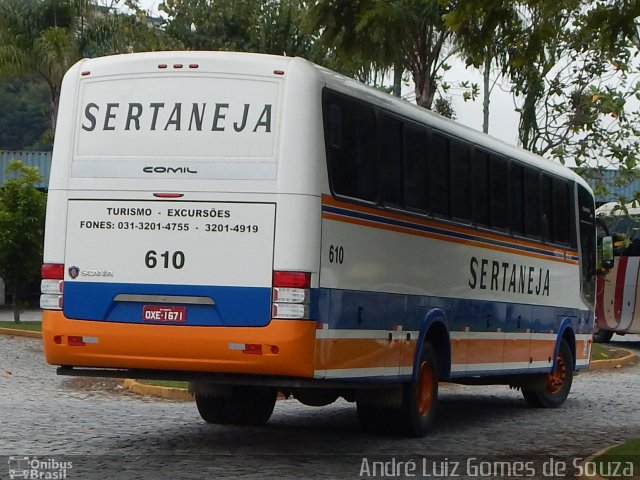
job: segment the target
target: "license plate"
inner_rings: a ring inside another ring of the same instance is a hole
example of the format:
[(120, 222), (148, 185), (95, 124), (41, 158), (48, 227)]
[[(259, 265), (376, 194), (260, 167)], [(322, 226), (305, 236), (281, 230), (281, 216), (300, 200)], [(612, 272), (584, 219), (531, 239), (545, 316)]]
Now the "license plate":
[(186, 307), (172, 306), (167, 306), (145, 305), (143, 308), (143, 321), (148, 322), (163, 322), (184, 323), (186, 320)]

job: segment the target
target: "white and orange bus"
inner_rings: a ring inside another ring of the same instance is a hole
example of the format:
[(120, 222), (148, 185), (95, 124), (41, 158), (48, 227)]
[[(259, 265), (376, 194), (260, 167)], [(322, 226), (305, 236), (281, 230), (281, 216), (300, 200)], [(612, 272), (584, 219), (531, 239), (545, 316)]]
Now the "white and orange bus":
[(587, 184), (570, 170), (298, 58), (224, 52), (168, 52), (124, 55), (79, 61), (64, 77), (50, 179), (41, 301), (46, 359), (62, 374), (190, 380), (201, 416), (208, 422), (262, 424), (270, 418), (278, 390), (311, 405), (327, 405), (340, 396), (357, 404), (358, 416), (367, 429), (397, 428), (409, 435), (425, 435), (437, 405), (438, 382), (506, 384), (521, 388), (527, 403), (540, 408), (562, 405), (570, 391), (573, 371), (589, 367), (595, 291), (595, 247), (594, 198)]
[(630, 333), (640, 333), (640, 293), (638, 279), (640, 272), (640, 208), (632, 205), (622, 208), (618, 202), (610, 202), (599, 207), (596, 211), (597, 221), (602, 228), (604, 234), (613, 236), (614, 241), (613, 248), (614, 262), (613, 267), (603, 276), (597, 276), (597, 297), (596, 324), (593, 337), (596, 342), (605, 343), (611, 340), (614, 334), (623, 335)]

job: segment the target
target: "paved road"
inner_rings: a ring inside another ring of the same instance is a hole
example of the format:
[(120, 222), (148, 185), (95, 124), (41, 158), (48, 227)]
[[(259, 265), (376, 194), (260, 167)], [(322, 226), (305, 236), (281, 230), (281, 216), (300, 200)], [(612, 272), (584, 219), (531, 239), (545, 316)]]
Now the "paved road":
[[(201, 422), (193, 402), (175, 402), (137, 396), (124, 391), (114, 382), (94, 383), (55, 375), (55, 368), (45, 364), (39, 340), (0, 335), (0, 478), (8, 478), (8, 455), (18, 459), (35, 456), (41, 461), (73, 462), (65, 478), (237, 478), (250, 479), (277, 478), (359, 478), (360, 473), (373, 473), (372, 461), (393, 462), (428, 455), (442, 455), (425, 459), (431, 472), (433, 460), (447, 469), (475, 455), (487, 461), (535, 453), (537, 462), (554, 456), (584, 457), (608, 445), (640, 436), (640, 414), (638, 388), (640, 384), (640, 364), (611, 371), (584, 372), (575, 379), (572, 394), (563, 407), (555, 410), (538, 410), (527, 408), (519, 393), (502, 386), (480, 387), (444, 386), (441, 390), (440, 410), (434, 431), (424, 440), (365, 435), (359, 429), (353, 404), (339, 402), (324, 408), (305, 407), (294, 400), (279, 401), (269, 424), (263, 428), (247, 428), (212, 426)], [(628, 336), (615, 343), (640, 352), (640, 336)], [(422, 467), (418, 464), (415, 477), (424, 478)]]

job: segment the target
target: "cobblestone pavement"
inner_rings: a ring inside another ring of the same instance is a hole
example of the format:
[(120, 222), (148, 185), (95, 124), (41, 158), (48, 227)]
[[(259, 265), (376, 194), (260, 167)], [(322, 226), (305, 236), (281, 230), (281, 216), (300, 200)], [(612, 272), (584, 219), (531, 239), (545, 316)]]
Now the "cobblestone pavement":
[[(227, 427), (207, 425), (200, 419), (193, 402), (177, 402), (137, 396), (125, 391), (115, 381), (87, 380), (55, 376), (55, 367), (45, 364), (40, 341), (33, 339), (0, 335), (0, 478), (8, 478), (8, 460), (36, 456), (41, 461), (73, 462), (65, 478), (221, 478), (242, 477), (246, 479), (281, 478), (358, 478), (363, 471), (363, 458), (388, 462), (427, 455), (442, 455), (436, 460), (452, 466), (463, 456), (476, 456), (487, 459), (536, 454), (539, 461), (552, 456), (584, 457), (606, 446), (640, 436), (640, 416), (638, 388), (640, 384), (640, 364), (612, 371), (598, 371), (583, 373), (576, 377), (570, 399), (558, 410), (540, 410), (527, 408), (519, 392), (500, 386), (480, 387), (442, 386), (438, 416), (434, 431), (425, 439), (410, 439), (363, 434), (358, 427), (355, 405), (342, 401), (321, 409), (304, 406), (293, 400), (279, 401), (268, 425), (262, 428)], [(616, 337), (615, 344), (640, 352), (640, 336)], [(419, 464), (415, 476), (424, 477)]]

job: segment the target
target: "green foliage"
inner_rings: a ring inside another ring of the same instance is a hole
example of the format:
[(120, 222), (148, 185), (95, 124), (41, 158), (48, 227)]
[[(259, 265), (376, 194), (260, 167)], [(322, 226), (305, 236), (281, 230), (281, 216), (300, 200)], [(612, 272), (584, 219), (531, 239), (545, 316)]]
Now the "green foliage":
[(296, 0), (168, 0), (160, 5), (160, 10), (167, 14), (162, 26), (166, 32), (188, 49), (197, 50), (216, 50), (254, 52), (293, 56), (303, 56), (313, 61), (317, 57), (312, 36), (302, 33), (299, 26), (302, 13), (302, 4)]
[[(640, 84), (636, 80), (639, 73), (637, 60), (640, 5), (636, 0), (525, 0), (509, 1), (478, 0), (473, 2), (454, 1), (445, 22), (455, 32), (457, 44), (468, 65), (480, 66), (492, 63), (498, 66), (504, 81), (509, 82), (511, 91), (520, 105), (519, 139), (523, 147), (561, 162), (588, 167), (596, 165), (619, 169), (619, 181), (627, 182), (639, 177), (637, 166), (640, 156), (640, 117), (637, 106), (640, 95)], [(596, 181), (596, 190), (601, 193), (606, 192), (607, 186)], [(582, 172), (598, 177), (596, 170), (586, 168)]]
[(417, 103), (426, 108), (431, 108), (438, 89), (439, 74), (443, 67), (443, 52), (451, 32), (445, 27), (443, 18), (448, 8), (448, 3), (434, 0), (318, 0), (310, 5), (305, 18), (306, 29), (310, 32), (320, 32), (320, 41), (326, 46), (335, 48), (339, 62), (355, 68), (384, 70), (389, 68), (409, 70), (413, 77)]
[(12, 75), (26, 73), (40, 75), (48, 84), (52, 130), (55, 126), (62, 79), (66, 71), (81, 58), (128, 52), (130, 48), (163, 47), (172, 44), (162, 42), (163, 35), (141, 19), (120, 13), (114, 9), (101, 6), (97, 0), (31, 0), (27, 2), (20, 0), (0, 0), (0, 75)]
[(46, 199), (45, 194), (36, 189), (35, 185), (41, 180), (37, 168), (24, 166), (20, 161), (13, 160), (9, 164), (6, 173), (8, 179), (0, 189), (0, 275), (4, 280), (8, 291), (12, 293), (14, 309), (14, 319), (19, 322), (19, 310), (20, 302), (24, 297), (26, 286), (31, 282), (38, 279), (42, 256)]
[(452, 119), (456, 119), (455, 111), (452, 104), (451, 99), (440, 97), (435, 100), (433, 107), (433, 110), (437, 113), (447, 118)]
[(51, 150), (51, 143), (44, 138), (49, 127), (48, 90), (46, 83), (34, 76), (18, 76), (10, 79), (0, 80), (0, 120), (0, 150)]

